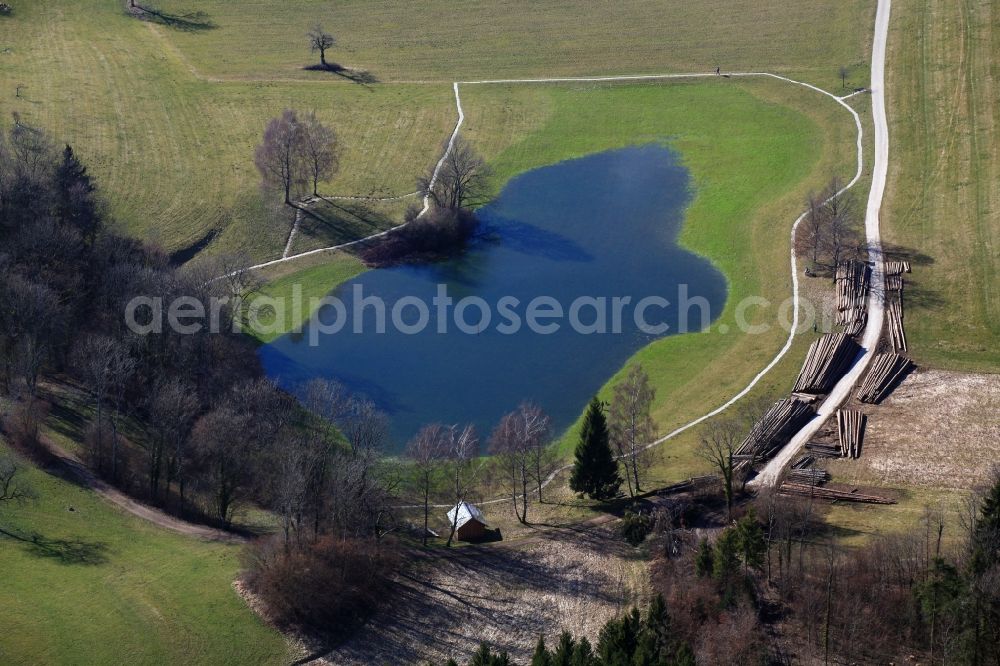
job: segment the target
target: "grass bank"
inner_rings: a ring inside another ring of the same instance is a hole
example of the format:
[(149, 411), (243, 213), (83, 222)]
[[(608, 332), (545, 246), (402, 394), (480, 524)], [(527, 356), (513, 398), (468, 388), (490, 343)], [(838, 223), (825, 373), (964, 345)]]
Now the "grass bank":
[[(267, 626), (249, 609), (231, 586), (239, 567), (237, 546), (207, 542), (170, 533), (122, 512), (88, 490), (29, 466), (26, 476), (39, 495), (39, 501), (21, 506), (0, 505), (0, 529), (20, 538), (0, 534), (0, 571), (4, 571), (0, 602), (5, 610), (0, 616), (0, 660), (4, 663), (117, 663), (142, 664), (186, 663), (195, 664), (287, 663), (292, 657), (281, 635)], [(6, 444), (0, 441), (0, 453), (7, 453)]]

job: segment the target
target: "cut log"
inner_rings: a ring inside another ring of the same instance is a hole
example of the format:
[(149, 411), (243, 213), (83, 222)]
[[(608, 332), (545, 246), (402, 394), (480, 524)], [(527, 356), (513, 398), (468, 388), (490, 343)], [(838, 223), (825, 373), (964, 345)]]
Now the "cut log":
[(801, 370), (793, 388), (793, 393), (825, 394), (830, 392), (837, 382), (850, 368), (857, 356), (860, 347), (851, 337), (843, 333), (837, 333), (824, 335), (812, 343)]

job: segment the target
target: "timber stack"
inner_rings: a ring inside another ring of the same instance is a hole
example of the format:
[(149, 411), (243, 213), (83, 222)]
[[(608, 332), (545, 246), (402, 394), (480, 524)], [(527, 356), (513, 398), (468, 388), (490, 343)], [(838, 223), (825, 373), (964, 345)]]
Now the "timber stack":
[(867, 319), (867, 297), (870, 285), (871, 269), (866, 263), (860, 261), (852, 260), (839, 263), (836, 270), (836, 304), (837, 308), (836, 323), (842, 326), (846, 335), (857, 336), (863, 329)]
[(769, 458), (778, 449), (788, 443), (791, 439), (815, 414), (814, 409), (807, 403), (794, 399), (784, 399), (775, 403), (753, 427), (735, 453), (740, 467)]
[(779, 487), (779, 494), (786, 495), (800, 496), (837, 501), (846, 501), (873, 504), (896, 504), (895, 500), (879, 496), (862, 494), (853, 491), (825, 488), (805, 484), (786, 482)]
[(859, 401), (867, 403), (879, 403), (884, 399), (913, 366), (912, 362), (905, 357), (895, 353), (878, 354), (873, 360), (867, 376), (860, 385), (857, 395)]
[(893, 299), (888, 302), (886, 309), (889, 340), (895, 351), (907, 351), (907, 346), (905, 332), (903, 326), (903, 316), (901, 299)]
[(844, 333), (832, 333), (824, 335), (812, 343), (803, 366), (793, 388), (793, 393), (824, 394), (830, 392), (842, 376), (847, 373), (856, 358), (860, 348), (853, 338)]
[(838, 410), (837, 415), (839, 442), (842, 456), (855, 459), (859, 457), (866, 421), (866, 417), (862, 412), (854, 410)]

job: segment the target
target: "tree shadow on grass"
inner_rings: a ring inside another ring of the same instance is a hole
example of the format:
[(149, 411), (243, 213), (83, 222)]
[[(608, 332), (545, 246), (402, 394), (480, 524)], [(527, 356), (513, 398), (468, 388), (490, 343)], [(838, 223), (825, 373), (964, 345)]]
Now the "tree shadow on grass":
[(103, 564), (108, 561), (108, 547), (106, 543), (97, 541), (89, 541), (81, 539), (50, 539), (36, 533), (28, 535), (23, 535), (4, 529), (0, 529), (0, 535), (19, 541), (23, 544), (28, 552), (37, 557), (42, 558), (53, 559), (62, 564), (73, 565), (87, 565), (94, 566)]
[(305, 71), (320, 71), (327, 72), (341, 77), (358, 84), (367, 86), (371, 84), (378, 83), (379, 79), (372, 73), (366, 70), (359, 70), (347, 68), (336, 63), (329, 63), (325, 64), (316, 64), (302, 67)]
[(212, 21), (207, 13), (199, 11), (182, 14), (178, 14), (162, 11), (154, 7), (137, 4), (129, 8), (130, 13), (144, 20), (163, 25), (186, 32), (195, 32), (211, 30), (217, 28), (216, 24)]

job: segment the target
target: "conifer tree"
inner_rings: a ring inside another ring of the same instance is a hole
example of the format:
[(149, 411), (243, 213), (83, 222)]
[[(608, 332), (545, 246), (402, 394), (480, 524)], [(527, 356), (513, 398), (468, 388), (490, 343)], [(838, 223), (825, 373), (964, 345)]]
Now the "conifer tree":
[(547, 649), (544, 641), (544, 637), (540, 634), (531, 662), (531, 666), (551, 666), (552, 662), (550, 653)]
[(714, 552), (712, 546), (706, 537), (700, 541), (695, 561), (696, 572), (699, 577), (709, 576), (713, 575), (714, 565)]
[(736, 530), (741, 560), (742, 558), (746, 574), (750, 568), (759, 569), (763, 564), (767, 546), (763, 530), (751, 510), (737, 522)]
[(62, 160), (56, 169), (54, 180), (55, 190), (54, 212), (63, 222), (77, 229), (84, 240), (89, 244), (93, 243), (101, 223), (100, 215), (94, 198), (95, 188), (85, 166), (79, 160), (70, 146), (65, 145)]
[(571, 490), (580, 493), (586, 493), (591, 499), (606, 500), (617, 495), (622, 482), (618, 467), (610, 448), (608, 427), (602, 403), (595, 396), (588, 407), (575, 453), (575, 458), (570, 483)]

